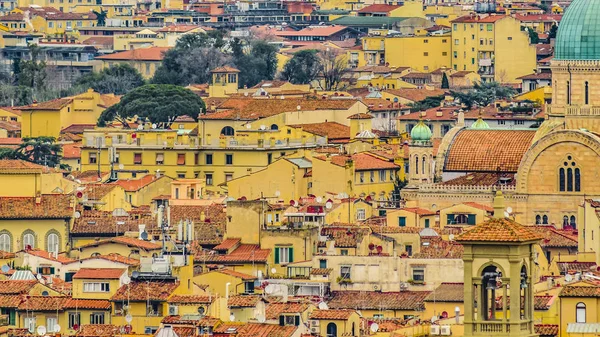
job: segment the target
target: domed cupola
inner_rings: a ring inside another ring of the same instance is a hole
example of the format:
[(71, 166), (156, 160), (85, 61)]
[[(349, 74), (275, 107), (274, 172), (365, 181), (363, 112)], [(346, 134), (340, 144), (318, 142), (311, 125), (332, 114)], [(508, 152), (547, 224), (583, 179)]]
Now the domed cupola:
[(600, 0), (573, 0), (567, 9), (560, 23), (557, 34), (555, 52), (555, 60), (600, 60)]
[(418, 124), (414, 127), (412, 129), (410, 133), (411, 139), (414, 142), (427, 142), (431, 140), (432, 136), (432, 132), (430, 128), (424, 123), (422, 119), (420, 119)]

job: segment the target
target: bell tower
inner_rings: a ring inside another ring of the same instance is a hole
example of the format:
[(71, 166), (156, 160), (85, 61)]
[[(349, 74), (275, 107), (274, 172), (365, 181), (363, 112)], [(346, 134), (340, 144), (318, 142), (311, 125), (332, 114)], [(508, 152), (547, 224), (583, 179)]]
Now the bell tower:
[(465, 337), (482, 337), (497, 336), (516, 337), (535, 336), (533, 315), (534, 309), (534, 295), (533, 286), (535, 282), (536, 254), (534, 247), (541, 238), (537, 233), (532, 232), (525, 227), (505, 217), (504, 198), (501, 191), (498, 191), (494, 199), (494, 218), (480, 224), (460, 235), (456, 240), (463, 245), (465, 310), (464, 315)]

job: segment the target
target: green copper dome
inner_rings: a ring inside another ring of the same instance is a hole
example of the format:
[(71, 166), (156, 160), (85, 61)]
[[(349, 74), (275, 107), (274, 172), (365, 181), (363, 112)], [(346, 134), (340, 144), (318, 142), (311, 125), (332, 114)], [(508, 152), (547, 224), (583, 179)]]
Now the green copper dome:
[(410, 133), (411, 139), (413, 141), (430, 141), (432, 136), (432, 132), (430, 128), (426, 125), (424, 123), (421, 119), (418, 124), (414, 127), (412, 129)]
[(488, 129), (490, 128), (487, 122), (486, 122), (480, 117), (479, 117), (476, 122), (474, 122), (471, 126), (472, 129)]
[(557, 34), (555, 52), (555, 59), (560, 60), (600, 60), (600, 0), (573, 0), (567, 9), (561, 20)]

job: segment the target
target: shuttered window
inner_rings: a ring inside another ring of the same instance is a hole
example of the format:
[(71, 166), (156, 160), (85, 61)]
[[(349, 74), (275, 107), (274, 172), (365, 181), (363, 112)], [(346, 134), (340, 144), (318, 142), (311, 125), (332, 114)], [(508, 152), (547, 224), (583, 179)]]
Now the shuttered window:
[(177, 165), (185, 165), (185, 154), (178, 154), (177, 163)]
[(142, 154), (140, 153), (135, 153), (134, 156), (134, 164), (139, 165), (143, 164), (142, 163)]

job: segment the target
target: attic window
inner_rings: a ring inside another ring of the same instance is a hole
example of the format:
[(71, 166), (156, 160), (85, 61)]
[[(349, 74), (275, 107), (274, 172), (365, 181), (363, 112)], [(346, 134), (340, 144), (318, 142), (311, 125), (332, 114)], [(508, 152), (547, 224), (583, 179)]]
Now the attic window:
[(87, 224), (90, 225), (94, 225), (97, 223), (94, 221), (88, 221)]

